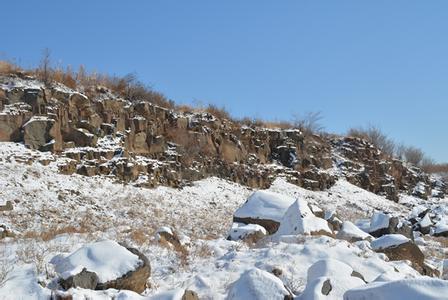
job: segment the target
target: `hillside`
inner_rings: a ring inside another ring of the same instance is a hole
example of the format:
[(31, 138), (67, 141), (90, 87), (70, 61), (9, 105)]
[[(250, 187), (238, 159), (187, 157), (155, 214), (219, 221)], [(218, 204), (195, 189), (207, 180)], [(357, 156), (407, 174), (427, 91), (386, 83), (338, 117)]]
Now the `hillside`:
[(125, 99), (103, 86), (73, 89), (59, 83), (46, 84), (25, 74), (0, 76), (0, 187), (0, 299), (355, 299), (396, 299), (405, 294), (407, 299), (444, 299), (448, 291), (448, 211), (447, 184), (439, 177), (427, 174), (418, 168), (388, 156), (366, 141), (358, 138), (315, 133), (298, 129), (277, 129), (246, 125), (208, 113), (164, 108), (143, 99)]

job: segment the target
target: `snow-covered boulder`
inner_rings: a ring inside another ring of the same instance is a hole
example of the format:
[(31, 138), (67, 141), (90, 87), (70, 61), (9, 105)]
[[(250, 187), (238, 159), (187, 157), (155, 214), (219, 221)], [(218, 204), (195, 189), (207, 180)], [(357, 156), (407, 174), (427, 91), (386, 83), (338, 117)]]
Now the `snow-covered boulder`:
[(271, 234), (275, 233), (278, 229), (282, 219), (288, 209), (295, 200), (294, 198), (273, 192), (261, 190), (254, 192), (240, 208), (235, 211), (233, 218), (234, 222), (249, 224), (257, 224), (263, 227)]
[(311, 211), (306, 201), (299, 199), (294, 202), (288, 209), (280, 222), (280, 226), (278, 230), (274, 236), (295, 235), (299, 234), (314, 235), (324, 235), (333, 236), (332, 230), (330, 229), (326, 220), (316, 217)]
[(370, 225), (369, 233), (373, 236), (378, 237), (385, 234), (389, 234), (390, 232), (389, 227), (389, 223), (391, 216), (382, 212), (375, 212), (372, 216), (371, 220)]
[(228, 294), (227, 300), (264, 299), (283, 300), (287, 297), (291, 296), (281, 280), (274, 275), (265, 271), (255, 268), (253, 268), (243, 273), (237, 281), (233, 283)]
[(389, 248), (397, 247), (402, 244), (404, 244), (410, 241), (411, 240), (402, 235), (396, 234), (388, 234), (390, 235), (385, 235), (379, 238), (378, 238), (371, 242), (372, 249), (376, 251), (383, 250)]
[(448, 291), (448, 281), (423, 277), (420, 278), (399, 280), (390, 282), (376, 282), (352, 289), (345, 293), (343, 299), (346, 300), (386, 300), (395, 299), (418, 300), (436, 300), (447, 299)]
[(255, 224), (254, 224), (233, 223), (231, 229), (229, 233), (228, 240), (243, 240), (247, 241), (256, 242), (267, 235), (267, 232), (265, 228), (259, 225)]
[(370, 227), (368, 231), (371, 235), (375, 237), (379, 237), (386, 234), (400, 234), (405, 236), (413, 240), (413, 234), (412, 227), (402, 221), (397, 217), (386, 213), (380, 212), (375, 212), (372, 216), (370, 223)]
[(137, 250), (132, 248), (126, 248), (113, 241), (108, 240), (104, 240), (85, 245), (68, 256), (63, 258), (56, 257), (51, 261), (55, 266), (55, 270), (60, 274), (62, 286), (67, 289), (74, 287), (87, 288), (101, 290), (110, 288), (130, 290), (140, 293), (144, 291), (146, 287), (146, 282), (150, 275), (151, 268), (149, 262), (146, 257)]
[(344, 293), (348, 290), (366, 284), (361, 278), (354, 276), (355, 273), (350, 266), (340, 261), (333, 259), (319, 260), (308, 269), (307, 278), (307, 283), (304, 292), (299, 296), (298, 300), (329, 299), (341, 299)]
[(433, 226), (433, 224), (429, 213), (428, 213), (419, 221), (418, 226), (419, 231), (423, 234), (429, 234), (432, 226)]
[(350, 221), (344, 221), (342, 224), (341, 228), (338, 233), (337, 232), (336, 238), (345, 240), (351, 242), (355, 242), (363, 240), (373, 240), (373, 237), (369, 234), (363, 231)]
[(437, 237), (439, 236), (448, 237), (448, 221), (447, 219), (443, 219), (436, 223), (432, 231), (432, 235)]
[(371, 242), (371, 246), (374, 251), (378, 252), (385, 253), (389, 259), (393, 261), (398, 260), (409, 260), (414, 268), (421, 273), (423, 273), (425, 269), (424, 259), (424, 255), (418, 246), (405, 236), (397, 234), (392, 234), (388, 235), (385, 235)]

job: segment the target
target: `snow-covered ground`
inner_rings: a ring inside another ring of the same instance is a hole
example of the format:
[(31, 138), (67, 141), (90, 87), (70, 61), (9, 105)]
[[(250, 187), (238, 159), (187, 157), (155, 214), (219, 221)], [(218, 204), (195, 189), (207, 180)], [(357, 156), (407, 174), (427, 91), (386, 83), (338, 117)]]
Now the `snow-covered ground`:
[[(316, 263), (332, 266), (339, 264), (327, 260), (336, 260), (349, 269), (361, 274), (366, 282), (415, 278), (420, 279), (421, 275), (404, 262), (388, 262), (384, 254), (374, 252), (369, 241), (349, 242), (325, 236), (290, 235), (265, 239), (253, 245), (226, 239), (232, 226), (232, 216), (255, 190), (219, 178), (209, 178), (180, 189), (165, 187), (149, 189), (115, 183), (111, 178), (58, 174), (57, 166), (61, 159), (48, 154), (27, 150), (22, 144), (0, 143), (0, 205), (9, 201), (13, 202), (14, 210), (0, 212), (0, 222), (12, 228), (17, 237), (0, 239), (0, 299), (45, 299), (57, 285), (55, 280), (58, 273), (69, 272), (74, 269), (55, 270), (54, 257), (69, 261), (73, 258), (85, 260), (81, 254), (73, 256), (76, 250), (94, 241), (108, 239), (124, 243), (138, 249), (147, 256), (151, 264), (151, 287), (142, 295), (146, 298), (177, 299), (175, 295), (182, 296), (184, 288), (196, 291), (202, 299), (240, 299), (245, 295), (267, 295), (288, 291), (298, 295), (305, 291), (299, 299), (310, 299), (317, 287), (323, 284), (322, 278), (339, 276), (332, 271), (310, 275), (308, 269)], [(354, 221), (371, 217), (376, 210), (400, 216), (410, 216), (412, 206), (440, 207), (442, 214), (448, 212), (447, 200), (425, 202), (406, 195), (398, 204), (359, 188), (342, 179), (327, 191), (315, 192), (298, 187), (278, 178), (267, 192), (281, 194), (286, 199), (301, 199), (324, 210), (337, 212), (343, 221)], [(95, 299), (144, 299), (135, 293), (114, 291), (100, 292), (77, 290), (80, 299), (85, 296)], [(181, 252), (170, 246), (159, 242), (157, 228), (166, 227), (165, 231), (173, 230), (184, 240), (187, 251)], [(441, 268), (443, 255), (448, 253), (446, 241), (419, 239), (420, 246), (427, 253), (438, 251), (439, 256), (431, 261)], [(318, 299), (339, 299), (345, 290), (344, 286), (352, 288), (364, 282), (350, 278), (339, 284), (334, 293)], [(351, 222), (346, 227), (347, 234), (364, 237)], [(244, 290), (248, 285), (256, 289), (261, 286), (271, 290), (261, 291)], [(383, 287), (389, 289), (409, 285), (405, 282)], [(425, 290), (433, 286), (437, 288), (441, 284), (432, 282), (424, 285)], [(348, 299), (355, 299), (363, 288), (358, 288)], [(370, 288), (384, 294), (379, 283)], [(274, 269), (277, 277), (271, 279)], [(45, 166), (39, 162), (50, 163)], [(131, 256), (128, 263), (133, 264)], [(281, 208), (286, 211), (288, 205)]]

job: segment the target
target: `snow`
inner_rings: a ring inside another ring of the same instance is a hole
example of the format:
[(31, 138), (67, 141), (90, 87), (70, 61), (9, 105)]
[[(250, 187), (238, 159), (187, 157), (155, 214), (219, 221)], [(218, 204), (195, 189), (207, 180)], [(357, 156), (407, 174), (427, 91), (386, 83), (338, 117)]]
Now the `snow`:
[(353, 241), (360, 240), (373, 239), (373, 237), (367, 233), (362, 230), (350, 221), (344, 221), (342, 224), (340, 231), (337, 234), (337, 238), (338, 238), (350, 241), (353, 240)]
[(418, 300), (440, 300), (448, 298), (448, 281), (444, 281), (442, 280), (422, 277), (417, 279), (408, 279), (389, 282), (379, 282), (373, 283), (347, 291), (344, 296), (344, 300), (386, 300), (395, 299)]
[(156, 232), (157, 235), (159, 235), (159, 233), (163, 233), (164, 232), (170, 235), (174, 235), (173, 232), (171, 228), (166, 226), (162, 226), (164, 227), (160, 227)]
[(311, 234), (319, 232), (324, 232), (332, 235), (332, 232), (328, 225), (327, 221), (321, 218), (316, 217), (311, 211), (308, 204), (305, 200), (298, 199), (289, 207), (281, 221), (278, 231), (275, 234), (276, 237), (286, 235), (307, 234)]
[(81, 272), (84, 267), (88, 271), (95, 272), (99, 278), (99, 282), (103, 283), (113, 280), (122, 276), (128, 272), (135, 269), (142, 263), (138, 256), (129, 251), (115, 241), (105, 240), (85, 245), (66, 258), (58, 259), (55, 263), (55, 269), (61, 276), (64, 279), (77, 274)]
[(38, 280), (33, 265), (27, 265), (21, 268), (15, 268), (7, 278), (6, 282), (2, 285), (0, 285), (0, 300), (23, 299), (28, 299), (45, 300), (49, 299), (51, 293), (48, 289), (44, 289), (41, 285), (38, 284)]
[(242, 274), (240, 278), (231, 286), (227, 299), (232, 300), (262, 299), (283, 300), (289, 293), (284, 286), (282, 281), (274, 275), (260, 269), (252, 268)]
[[(308, 269), (307, 284), (304, 292), (300, 295), (299, 300), (317, 299), (335, 299), (333, 300), (341, 299), (344, 293), (348, 290), (365, 284), (364, 281), (357, 277), (352, 276), (353, 269), (348, 265), (340, 261), (332, 259), (325, 259), (317, 262)], [(322, 287), (327, 279), (332, 288), (327, 295), (322, 294)]]
[(429, 215), (429, 213), (427, 213), (422, 219), (419, 223), (420, 224), (422, 228), (426, 228), (432, 225), (433, 225), (433, 224)]
[(448, 232), (448, 224), (447, 219), (443, 219), (441, 220), (435, 224), (433, 231), (433, 234), (439, 234), (444, 232)]
[[(74, 252), (100, 238), (123, 241), (145, 254), (151, 263), (151, 288), (141, 295), (126, 291), (92, 291), (75, 289), (76, 299), (134, 299), (139, 300), (176, 298), (184, 289), (195, 290), (201, 299), (226, 299), (233, 286), (248, 270), (256, 269), (270, 274), (275, 267), (283, 271), (278, 280), (297, 295), (305, 290), (317, 292), (324, 282), (320, 276), (308, 281), (308, 269), (317, 262), (324, 260), (336, 260), (358, 272), (369, 282), (421, 278), (420, 274), (404, 262), (386, 261), (384, 255), (373, 252), (368, 241), (352, 243), (323, 236), (294, 235), (280, 236), (276, 239), (265, 238), (254, 246), (240, 241), (227, 241), (226, 237), (232, 225), (232, 215), (254, 191), (246, 187), (219, 178), (208, 178), (179, 189), (164, 187), (149, 189), (115, 183), (111, 178), (58, 174), (56, 166), (63, 160), (48, 153), (36, 152), (14, 143), (0, 143), (0, 200), (14, 202), (14, 210), (1, 213), (0, 222), (7, 224), (20, 233), (46, 233), (69, 226), (86, 230), (79, 233), (62, 232), (48, 240), (19, 238), (2, 242), (0, 246), (0, 260), (17, 265), (14, 274), (27, 268), (19, 257), (20, 249), (33, 245), (45, 250), (41, 264), (50, 271), (48, 276), (43, 270), (19, 283), (14, 280), (7, 280), (8, 287), (23, 286), (44, 294), (49, 293), (51, 281), (57, 278), (48, 262), (56, 256), (66, 259)], [(327, 191), (310, 191), (288, 183), (283, 178), (277, 178), (269, 189), (261, 192), (289, 199), (286, 204), (276, 210), (269, 206), (267, 210), (276, 211), (277, 220), (281, 221), (290, 207), (295, 204), (295, 210), (307, 211), (304, 202), (333, 212), (343, 220), (355, 221), (362, 218), (362, 228), (370, 228), (369, 218), (374, 210), (408, 217), (410, 207), (419, 204), (438, 212), (433, 219), (438, 225), (447, 224), (440, 219), (448, 212), (446, 199), (436, 202), (419, 200), (411, 196), (406, 196), (406, 205), (394, 202), (359, 188), (341, 179)], [(183, 257), (173, 249), (161, 246), (155, 237), (157, 229), (163, 226), (169, 228), (181, 238), (189, 239), (188, 256)], [(328, 274), (322, 277), (330, 279), (335, 291), (358, 280), (344, 271), (340, 279)], [(428, 241), (428, 246), (438, 250), (442, 257), (446, 257), (446, 249), (439, 243)], [(2, 286), (0, 290), (0, 299), (11, 299), (11, 293)], [(141, 241), (134, 240), (131, 234), (142, 231)], [(37, 162), (41, 159), (52, 160), (47, 167)], [(49, 287), (43, 288), (36, 284), (37, 278)], [(307, 220), (317, 218), (311, 214), (303, 218)], [(290, 225), (299, 220), (297, 212)], [(337, 294), (330, 293), (325, 299), (330, 299)], [(353, 233), (349, 226), (345, 231)]]
[(242, 218), (265, 219), (280, 222), (288, 209), (294, 201), (294, 198), (284, 195), (264, 190), (254, 192), (247, 200), (246, 203), (237, 210), (234, 214), (235, 217)]
[(371, 242), (371, 246), (373, 250), (380, 250), (401, 245), (410, 241), (410, 239), (400, 234), (387, 234), (389, 235), (384, 235), (379, 238), (378, 238)]
[(378, 230), (388, 228), (389, 225), (390, 215), (382, 213), (383, 212), (375, 212), (372, 217), (371, 219), (369, 232), (373, 232)]
[(29, 124), (33, 122), (46, 121), (51, 121), (55, 122), (55, 121), (47, 116), (33, 116), (23, 125), (22, 126), (22, 127), (26, 127)]
[(152, 296), (147, 299), (149, 300), (182, 300), (182, 298), (185, 292), (185, 290), (181, 288), (178, 288), (176, 289), (164, 292), (159, 293)]
[(243, 239), (248, 236), (252, 234), (260, 232), (263, 235), (267, 235), (267, 232), (265, 228), (259, 225), (255, 224), (251, 224), (233, 223), (229, 235), (230, 240), (238, 240)]
[(269, 190), (270, 191), (289, 196), (296, 199), (304, 199), (310, 203), (318, 206), (327, 211), (335, 211), (342, 220), (348, 220), (354, 222), (360, 215), (371, 216), (373, 210), (380, 210), (394, 212), (394, 214), (407, 214), (409, 210), (407, 207), (389, 200), (381, 196), (372, 193), (356, 186), (341, 178), (330, 188), (324, 191), (311, 191), (287, 182), (285, 179), (280, 177), (274, 180)]

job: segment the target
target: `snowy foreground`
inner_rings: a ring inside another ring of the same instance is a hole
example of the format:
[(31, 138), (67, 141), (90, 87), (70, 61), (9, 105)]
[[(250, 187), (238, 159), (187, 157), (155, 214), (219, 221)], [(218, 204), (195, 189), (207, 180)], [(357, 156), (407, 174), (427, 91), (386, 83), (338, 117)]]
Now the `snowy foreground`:
[[(386, 255), (374, 251), (410, 242), (401, 235), (389, 235), (376, 239), (368, 234), (366, 228), (381, 228), (383, 220), (379, 214), (369, 222), (376, 211), (384, 211), (405, 217), (423, 208), (436, 206), (445, 217), (448, 210), (448, 199), (424, 201), (405, 195), (398, 204), (340, 180), (328, 191), (312, 192), (290, 184), (279, 177), (267, 192), (258, 193), (246, 187), (216, 178), (210, 178), (181, 189), (161, 187), (152, 190), (114, 183), (110, 178), (74, 175), (66, 176), (57, 173), (58, 159), (46, 154), (31, 151), (18, 144), (0, 142), (0, 205), (13, 202), (14, 210), (0, 212), (0, 222), (15, 235), (0, 239), (0, 299), (51, 299), (57, 290), (62, 291), (59, 281), (78, 273), (84, 268), (98, 274), (98, 282), (105, 282), (122, 275), (140, 264), (139, 257), (127, 251), (124, 245), (140, 250), (148, 259), (151, 265), (150, 287), (140, 294), (130, 291), (112, 289), (101, 291), (76, 288), (67, 291), (75, 299), (181, 299), (186, 289), (196, 292), (200, 299), (326, 299), (366, 300), (371, 299), (448, 299), (448, 281), (420, 275), (407, 261), (389, 261)], [(430, 263), (441, 273), (440, 277), (447, 279), (447, 238), (425, 237), (414, 238)], [(242, 217), (254, 217), (264, 215), (280, 223), (278, 232), (255, 241), (230, 240), (255, 232), (266, 235), (266, 230), (258, 225), (232, 224), (233, 214)], [(315, 216), (309, 207), (316, 211), (317, 207), (327, 214), (335, 211), (343, 221), (339, 234), (332, 235), (326, 221)], [(160, 239), (164, 232), (178, 235), (179, 245), (173, 245)], [(251, 196), (262, 206), (243, 203)], [(50, 163), (46, 167), (38, 161)], [(267, 194), (272, 196), (263, 202)], [(277, 197), (276, 202), (268, 202)]]

